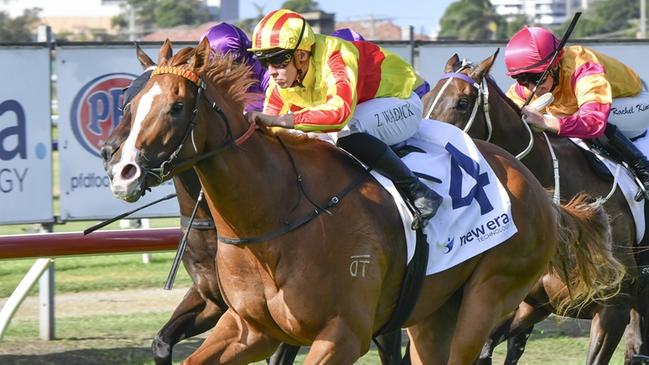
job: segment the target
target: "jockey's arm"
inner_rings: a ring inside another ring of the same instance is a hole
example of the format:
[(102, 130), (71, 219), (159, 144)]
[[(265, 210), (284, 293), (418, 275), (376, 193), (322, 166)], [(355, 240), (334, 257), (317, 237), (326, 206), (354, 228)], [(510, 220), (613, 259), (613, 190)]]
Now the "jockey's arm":
[[(521, 113), (526, 116), (527, 122), (542, 130), (550, 130), (562, 136), (587, 139), (600, 137), (604, 132), (611, 106), (611, 90), (609, 81), (601, 74), (592, 74), (578, 80), (575, 84), (576, 103), (579, 107), (578, 111), (571, 115), (557, 117), (549, 114), (542, 114), (530, 107), (525, 107)], [(520, 85), (515, 84), (507, 91), (507, 96), (518, 105), (522, 106), (529, 92)]]
[(604, 133), (611, 107), (612, 99), (611, 85), (602, 70), (601, 72), (588, 74), (582, 77), (577, 76), (574, 86), (574, 93), (579, 110), (574, 114), (560, 118), (560, 124), (559, 135), (586, 139), (599, 137)]
[(294, 114), (274, 115), (266, 114), (259, 112), (253, 111), (246, 113), (247, 120), (251, 123), (256, 123), (263, 126), (274, 127), (281, 127), (290, 129), (294, 128)]

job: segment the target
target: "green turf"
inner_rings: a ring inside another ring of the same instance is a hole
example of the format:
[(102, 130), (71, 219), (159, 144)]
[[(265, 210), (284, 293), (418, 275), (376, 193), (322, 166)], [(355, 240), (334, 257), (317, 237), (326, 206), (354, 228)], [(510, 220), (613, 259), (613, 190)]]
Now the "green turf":
[[(174, 254), (173, 252), (153, 253), (151, 263), (142, 264), (142, 254), (131, 254), (63, 257), (55, 260), (56, 276), (56, 292), (60, 293), (138, 288), (158, 288), (162, 287), (167, 277)], [(22, 259), (20, 260), (0, 260), (0, 298), (9, 296), (34, 262), (34, 259)], [(176, 286), (190, 286), (191, 282), (185, 270), (180, 269), (176, 281)], [(35, 287), (30, 294), (36, 294)]]

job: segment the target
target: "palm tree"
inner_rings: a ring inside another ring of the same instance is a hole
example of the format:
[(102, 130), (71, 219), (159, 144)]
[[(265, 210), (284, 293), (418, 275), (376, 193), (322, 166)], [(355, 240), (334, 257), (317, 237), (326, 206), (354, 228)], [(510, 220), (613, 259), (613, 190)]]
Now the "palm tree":
[(505, 38), (507, 29), (505, 19), (497, 13), (489, 0), (460, 0), (451, 4), (446, 10), (440, 22), (440, 28), (439, 37), (462, 40), (492, 40)]

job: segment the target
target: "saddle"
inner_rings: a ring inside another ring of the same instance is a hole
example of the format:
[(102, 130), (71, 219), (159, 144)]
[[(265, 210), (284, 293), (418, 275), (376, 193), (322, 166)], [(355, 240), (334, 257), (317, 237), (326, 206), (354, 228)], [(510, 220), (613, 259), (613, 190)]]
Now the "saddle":
[[(428, 261), (429, 251), (427, 238), (420, 227), (416, 234), (416, 239), (415, 252), (412, 259), (408, 264), (404, 275), (396, 307), (389, 319), (374, 335), (374, 337), (400, 330), (402, 325), (409, 317), (418, 299), (425, 276)], [(413, 152), (422, 153), (426, 153), (421, 148), (405, 145), (391, 146), (391, 147), (400, 159)]]
[(579, 148), (579, 149), (588, 162), (590, 167), (598, 177), (611, 184), (614, 180), (614, 176), (606, 166), (597, 156), (600, 155), (604, 156), (618, 163), (620, 163), (602, 148), (595, 143), (585, 140), (582, 141), (590, 147), (590, 151), (583, 148)]
[[(614, 180), (614, 176), (604, 163), (604, 162), (597, 157), (599, 155), (603, 156), (619, 164), (621, 162), (616, 157), (609, 153), (597, 144), (586, 140), (582, 141), (590, 148), (590, 151), (580, 147), (581, 152), (588, 162), (592, 170), (597, 176), (607, 182), (612, 184)], [(641, 240), (637, 244), (636, 248), (641, 248), (636, 254), (636, 259), (639, 269), (639, 274), (642, 276), (649, 276), (649, 234), (649, 229), (645, 228), (645, 233)], [(649, 204), (644, 203), (644, 210), (645, 224), (649, 223)]]

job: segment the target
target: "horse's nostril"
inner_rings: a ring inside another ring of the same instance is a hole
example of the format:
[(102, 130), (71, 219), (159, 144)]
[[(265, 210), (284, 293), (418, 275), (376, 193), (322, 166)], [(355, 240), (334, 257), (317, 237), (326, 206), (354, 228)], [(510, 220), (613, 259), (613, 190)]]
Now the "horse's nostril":
[(121, 178), (125, 180), (128, 180), (132, 178), (136, 175), (138, 169), (137, 168), (134, 164), (127, 164), (123, 166), (123, 167), (120, 174)]

